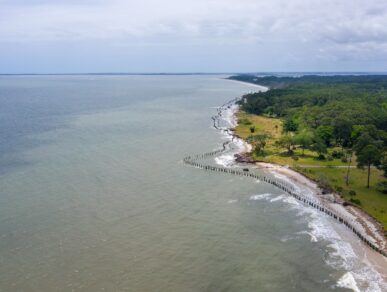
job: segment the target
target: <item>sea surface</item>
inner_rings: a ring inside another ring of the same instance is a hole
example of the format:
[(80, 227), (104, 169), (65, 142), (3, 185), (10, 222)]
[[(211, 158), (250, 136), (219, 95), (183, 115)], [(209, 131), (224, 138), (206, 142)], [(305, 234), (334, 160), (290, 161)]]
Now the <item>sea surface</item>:
[[(298, 203), (274, 187), (250, 179), (203, 171), (183, 164), (185, 156), (218, 149), (229, 137), (211, 127), (211, 116), (216, 113), (216, 107), (231, 99), (260, 89), (251, 85), (226, 80), (222, 76), (0, 76), (0, 291), (238, 291), (347, 291), (359, 289), (363, 291), (378, 291), (378, 277), (357, 262), (350, 245), (336, 232), (331, 219)], [(212, 162), (234, 167), (231, 154), (215, 158)], [(232, 115), (225, 115), (224, 126), (232, 123)], [(240, 146), (236, 141), (234, 149)]]

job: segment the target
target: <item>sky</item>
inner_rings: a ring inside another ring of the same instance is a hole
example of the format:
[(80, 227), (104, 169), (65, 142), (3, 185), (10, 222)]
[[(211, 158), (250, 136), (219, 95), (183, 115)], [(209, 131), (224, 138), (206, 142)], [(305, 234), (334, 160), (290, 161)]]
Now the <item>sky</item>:
[(300, 72), (310, 71), (327, 72), (365, 71), (372, 72), (387, 71), (387, 0), (139, 0), (0, 0), (0, 73), (75, 73), (120, 72), (136, 73), (159, 72)]

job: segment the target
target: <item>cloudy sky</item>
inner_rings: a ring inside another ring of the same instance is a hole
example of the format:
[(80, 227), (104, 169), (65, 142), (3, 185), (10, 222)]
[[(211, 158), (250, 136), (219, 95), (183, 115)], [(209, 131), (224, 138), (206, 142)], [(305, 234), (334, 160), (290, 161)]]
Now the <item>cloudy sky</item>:
[(135, 72), (247, 72), (270, 71), (387, 71), (387, 0), (149, 0), (0, 0), (0, 73)]

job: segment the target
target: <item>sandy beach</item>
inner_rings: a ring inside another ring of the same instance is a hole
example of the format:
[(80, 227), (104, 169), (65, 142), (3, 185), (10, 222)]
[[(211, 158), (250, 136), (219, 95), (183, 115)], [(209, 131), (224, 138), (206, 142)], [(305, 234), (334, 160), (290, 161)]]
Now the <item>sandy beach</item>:
[[(275, 175), (284, 176), (299, 188), (305, 190), (314, 195), (314, 197), (338, 212), (358, 223), (357, 226), (363, 233), (368, 235), (369, 239), (382, 249), (386, 251), (386, 240), (382, 232), (380, 224), (361, 210), (352, 206), (348, 206), (344, 207), (342, 204), (343, 200), (336, 194), (322, 194), (322, 191), (315, 182), (307, 178), (289, 167), (266, 163), (261, 162), (257, 162), (256, 167), (272, 173)], [(342, 237), (349, 241), (357, 255), (362, 262), (371, 264), (382, 276), (387, 284), (387, 258), (386, 258), (368, 247), (353, 234), (344, 228), (339, 228), (339, 232), (347, 231)]]
[[(337, 194), (333, 193), (324, 193), (315, 182), (289, 167), (275, 164), (252, 161), (253, 168), (269, 173), (274, 176), (293, 185), (298, 192), (316, 200), (336, 213), (349, 222), (366, 238), (381, 250), (386, 251), (387, 247), (387, 242), (384, 236), (382, 225), (360, 209), (348, 204), (343, 204), (344, 200)], [(340, 257), (351, 263), (348, 267), (348, 273), (344, 275), (340, 281), (339, 286), (352, 289), (354, 291), (363, 291), (358, 286), (357, 281), (373, 282), (373, 288), (366, 291), (383, 291), (387, 286), (387, 258), (372, 249), (368, 246), (354, 233), (343, 224), (330, 220), (324, 220), (325, 227), (337, 234), (339, 244), (344, 242), (348, 245), (347, 249), (334, 248)], [(217, 163), (227, 167), (239, 162), (239, 158), (244, 157), (247, 161), (251, 160), (249, 154), (252, 149), (251, 145), (233, 134), (233, 129), (237, 124), (237, 120), (236, 113), (239, 109), (237, 105), (233, 105), (222, 112), (222, 117), (230, 126), (230, 128), (223, 128), (224, 133), (231, 138), (236, 147), (231, 155), (223, 155), (222, 159), (214, 158)], [(319, 217), (327, 216), (322, 212), (316, 211)], [(306, 206), (302, 208), (310, 208)]]
[[(337, 193), (323, 194), (323, 192), (314, 181), (306, 177), (289, 166), (284, 166), (270, 163), (260, 162), (254, 162), (257, 168), (269, 171), (273, 174), (285, 177), (300, 188), (304, 188), (317, 199), (322, 203), (328, 206), (353, 222), (355, 222), (357, 228), (367, 235), (369, 240), (385, 252), (387, 252), (387, 240), (384, 234), (382, 225), (362, 210), (352, 205), (343, 205), (344, 201)], [(233, 129), (238, 124), (236, 114), (240, 107), (236, 106), (230, 109), (228, 120)], [(243, 141), (239, 155), (250, 157), (248, 156), (253, 147), (245, 141)], [(262, 91), (266, 91), (270, 88), (263, 86), (254, 84)], [(371, 254), (379, 254), (367, 247)], [(383, 263), (387, 264), (386, 258), (385, 257)], [(387, 271), (387, 266), (385, 266), (385, 271)], [(238, 137), (234, 136), (234, 138), (241, 139)], [(243, 81), (235, 81), (244, 83)]]
[[(287, 166), (261, 162), (254, 162), (254, 167), (289, 182), (299, 190), (318, 200), (320, 202), (340, 214), (354, 225), (363, 234), (373, 243), (383, 251), (387, 251), (387, 241), (384, 236), (382, 226), (375, 220), (363, 211), (351, 205), (343, 205), (343, 199), (335, 193), (325, 194), (323, 192), (314, 181)], [(378, 274), (377, 279), (382, 282), (377, 287), (382, 286), (382, 289), (387, 288), (387, 258), (372, 249), (365, 244), (351, 231), (342, 224), (334, 224), (330, 225), (343, 240), (349, 243), (356, 256), (358, 263), (362, 264)], [(342, 286), (356, 291), (360, 291), (352, 274), (349, 273), (342, 278)], [(252, 148), (248, 143), (234, 136), (233, 139), (239, 139), (240, 151), (237, 155), (248, 156)], [(229, 122), (233, 127), (238, 123), (235, 114), (238, 110), (237, 106), (231, 108), (227, 116), (233, 115)], [(383, 291), (376, 287), (374, 291)], [(326, 216), (322, 212), (320, 216)]]

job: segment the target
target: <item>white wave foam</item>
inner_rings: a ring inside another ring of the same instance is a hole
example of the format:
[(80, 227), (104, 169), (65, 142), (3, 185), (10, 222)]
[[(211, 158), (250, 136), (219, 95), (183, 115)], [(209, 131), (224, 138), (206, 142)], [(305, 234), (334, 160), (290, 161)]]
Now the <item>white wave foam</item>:
[(263, 199), (267, 200), (273, 195), (269, 193), (265, 193), (263, 194), (254, 195), (250, 196), (250, 198), (248, 199), (253, 200), (263, 200)]
[(350, 289), (353, 291), (358, 292), (360, 292), (359, 288), (358, 288), (355, 280), (353, 276), (350, 272), (347, 272), (338, 280), (337, 285), (338, 287)]
[(229, 126), (233, 128), (234, 127), (237, 125), (237, 119), (235, 115), (239, 108), (239, 106), (234, 104), (235, 105), (232, 105), (228, 108), (222, 112), (222, 119), (226, 122), (227, 122)]
[[(387, 291), (387, 286), (382, 277), (371, 265), (359, 259), (350, 242), (345, 240), (334, 228), (333, 224), (339, 224), (329, 217), (314, 209), (305, 206), (298, 201), (294, 204), (295, 199), (289, 196), (290, 200), (285, 199), (282, 201), (291, 203), (293, 207), (298, 210), (297, 215), (308, 220), (308, 230), (297, 233), (310, 235), (311, 242), (326, 241), (330, 243), (326, 246), (330, 249), (325, 260), (327, 264), (334, 268), (339, 270), (343, 269), (347, 272), (346, 276), (339, 279), (337, 283), (338, 287), (343, 287), (357, 291), (365, 291), (370, 292)], [(338, 228), (344, 228), (342, 225), (338, 225)]]
[[(311, 242), (323, 241), (328, 242), (327, 247), (329, 248), (326, 259), (326, 263), (335, 269), (348, 271), (342, 278), (340, 278), (337, 283), (338, 287), (348, 288), (354, 291), (365, 291), (370, 292), (387, 291), (387, 287), (381, 275), (369, 264), (359, 259), (350, 242), (346, 241), (341, 235), (333, 226), (333, 224), (339, 224), (329, 217), (315, 209), (307, 207), (292, 197), (285, 194), (275, 196), (275, 195), (267, 193), (250, 196), (250, 200), (265, 200), (271, 202), (276, 202), (281, 201), (289, 204), (293, 209), (297, 210), (297, 216), (304, 218), (308, 221), (308, 230), (299, 232), (296, 234), (305, 234), (309, 236)], [(298, 238), (288, 235), (280, 240), (284, 242), (291, 239)], [(344, 226), (338, 225), (338, 228), (344, 228)]]
[(311, 243), (312, 242), (318, 242), (318, 240), (316, 236), (310, 232), (306, 231), (300, 231), (302, 232), (297, 232), (297, 234), (305, 234), (309, 236), (310, 236)]
[(272, 199), (270, 199), (270, 202), (283, 201), (285, 199), (285, 195), (280, 195)]
[[(240, 139), (234, 139), (232, 143), (229, 144), (230, 150), (226, 150), (228, 151), (226, 153), (221, 155), (214, 158), (216, 164), (226, 167), (236, 166), (235, 165), (235, 154), (243, 152), (249, 151), (251, 146)], [(231, 136), (227, 134), (229, 139), (231, 139)]]
[(294, 198), (289, 197), (285, 194), (279, 195), (275, 195), (271, 193), (262, 193), (264, 194), (259, 194), (250, 196), (249, 200), (263, 200), (263, 199), (267, 200), (272, 203), (275, 202), (281, 201), (282, 202), (286, 202), (291, 204), (293, 203), (298, 205), (298, 203), (295, 199), (294, 202), (289, 202)]
[(361, 268), (355, 269), (352, 272), (353, 277), (362, 291), (371, 292), (378, 292), (387, 291), (387, 285), (383, 280), (382, 276), (370, 266), (364, 266)]
[[(223, 166), (230, 166), (234, 164), (234, 155), (238, 153), (247, 152), (251, 151), (251, 146), (243, 140), (232, 136), (227, 129), (237, 127), (237, 119), (235, 115), (239, 108), (239, 105), (234, 104), (229, 107), (223, 110), (220, 118), (224, 123), (227, 127), (223, 127), (221, 132), (222, 138), (232, 142), (229, 145), (228, 156), (222, 155), (219, 157), (215, 158), (216, 163)], [(231, 158), (232, 160), (233, 163), (231, 163)]]
[[(350, 289), (354, 291), (360, 291), (357, 285), (361, 285), (361, 291), (387, 291), (383, 278), (373, 269), (371, 265), (367, 265), (358, 259), (350, 243), (342, 238), (335, 230), (333, 225), (337, 223), (330, 218), (318, 211), (304, 205), (291, 196), (284, 195), (280, 195), (273, 198), (274, 195), (269, 193), (252, 195), (249, 200), (264, 200), (272, 202), (276, 202), (281, 201), (289, 204), (292, 208), (297, 210), (297, 215), (307, 220), (309, 229), (300, 233), (310, 235), (311, 242), (326, 241), (330, 243), (326, 246), (332, 250), (328, 252), (328, 256), (326, 259), (326, 263), (336, 269), (343, 269), (347, 271), (337, 282), (337, 286)], [(215, 158), (216, 163), (226, 167), (235, 166), (234, 154), (251, 150), (251, 146), (242, 140), (235, 137), (230, 145), (228, 153)], [(313, 197), (313, 193), (309, 188), (305, 188), (295, 183), (286, 176), (273, 172), (273, 176), (282, 180), (293, 186), (297, 192), (301, 192), (307, 196)], [(238, 106), (232, 106), (223, 112), (221, 119), (231, 127), (235, 127), (237, 121), (234, 114)], [(232, 136), (223, 128), (222, 134), (225, 139), (231, 140)], [(290, 236), (284, 239), (285, 241), (294, 238)], [(234, 200), (230, 200), (229, 203), (234, 203)]]
[(223, 166), (224, 167), (229, 167), (234, 165), (235, 164), (235, 160), (233, 155), (231, 154), (225, 154), (214, 158), (215, 162), (219, 165)]
[(290, 236), (285, 236), (281, 238), (280, 241), (282, 242), (286, 242), (290, 240), (292, 240), (296, 237)]
[[(296, 207), (296, 208), (301, 206), (300, 202), (294, 198), (290, 196), (285, 196), (283, 200), (283, 202), (287, 203), (295, 207)], [(301, 210), (303, 209), (299, 209), (297, 210)]]

